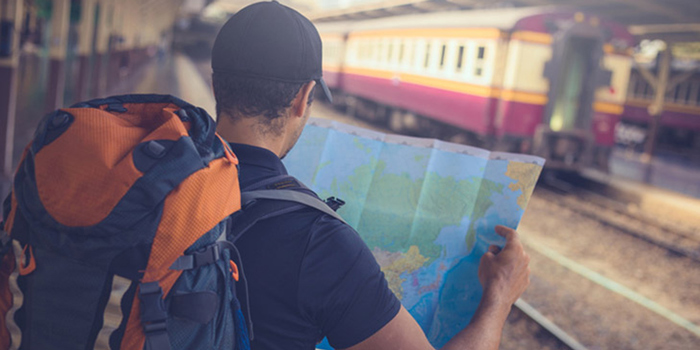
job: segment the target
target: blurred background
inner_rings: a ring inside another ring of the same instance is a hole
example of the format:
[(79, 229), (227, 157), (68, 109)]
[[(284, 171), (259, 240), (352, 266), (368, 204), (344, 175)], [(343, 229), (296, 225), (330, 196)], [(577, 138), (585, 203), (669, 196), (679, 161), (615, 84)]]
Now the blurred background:
[[(335, 95), (332, 106), (317, 98), (311, 114), (382, 131), (447, 140), (500, 151), (534, 154), (547, 159), (547, 166), (520, 227), (532, 256), (533, 284), (508, 319), (502, 349), (700, 349), (700, 49), (700, 2), (696, 0), (526, 0), (504, 1), (474, 0), (280, 0), (315, 21), (324, 42), (324, 78)], [(159, 93), (176, 95), (215, 114), (211, 83), (210, 51), (216, 34), (227, 18), (252, 1), (217, 0), (0, 0), (0, 191), (3, 197), (9, 192), (13, 171), (39, 120), (49, 111), (87, 99), (125, 93)]]

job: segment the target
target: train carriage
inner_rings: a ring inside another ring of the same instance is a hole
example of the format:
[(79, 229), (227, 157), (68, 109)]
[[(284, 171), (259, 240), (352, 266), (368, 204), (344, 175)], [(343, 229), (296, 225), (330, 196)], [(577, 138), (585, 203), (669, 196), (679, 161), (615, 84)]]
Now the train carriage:
[[(323, 76), (326, 83), (331, 90), (338, 91), (342, 88), (341, 69), (345, 61), (346, 40), (349, 29), (352, 22), (335, 22), (333, 23), (327, 23), (320, 25), (323, 28), (320, 34), (323, 42)], [(340, 99), (341, 94), (338, 94)], [(336, 99), (334, 94), (334, 101)]]
[[(660, 117), (660, 127), (657, 142), (658, 149), (664, 153), (687, 159), (696, 164), (700, 164), (700, 72), (691, 73), (694, 69), (677, 69), (672, 69), (672, 76), (685, 78), (667, 90), (662, 113)], [(616, 141), (621, 145), (638, 151), (642, 149), (646, 140), (651, 119), (648, 109), (654, 98), (654, 90), (642, 76), (638, 69), (633, 69), (630, 78), (625, 109), (621, 117), (621, 122), (616, 129)]]
[(546, 157), (550, 167), (569, 170), (579, 170), (597, 159), (604, 165), (614, 140), (614, 126), (623, 111), (631, 64), (630, 48), (634, 39), (622, 26), (591, 16), (549, 8), (522, 8), (421, 14), (347, 23), (318, 24), (324, 44), (334, 48), (324, 53), (324, 76), (332, 77), (330, 85), (344, 106), (360, 116), (386, 121), (392, 129), (424, 136), (439, 137), (503, 150), (532, 153)]

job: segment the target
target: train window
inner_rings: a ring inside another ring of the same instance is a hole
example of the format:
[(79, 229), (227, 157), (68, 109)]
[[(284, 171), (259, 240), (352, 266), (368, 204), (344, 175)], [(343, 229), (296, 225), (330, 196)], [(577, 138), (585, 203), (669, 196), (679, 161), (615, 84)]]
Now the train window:
[(381, 52), (381, 43), (379, 40), (375, 40), (373, 49), (372, 60), (376, 62), (380, 60)]
[(424, 61), (424, 68), (428, 68), (429, 64), (430, 52), (430, 44), (429, 42), (426, 46), (425, 56)]
[(447, 46), (444, 43), (441, 48), (440, 66), (440, 70), (441, 69), (444, 67), (446, 51)]
[(392, 63), (393, 61), (393, 44), (391, 41), (388, 45), (388, 53), (387, 58), (388, 62)]
[(369, 42), (365, 40), (363, 43), (363, 49), (362, 56), (361, 58), (363, 62), (367, 62), (370, 56), (370, 47)]
[(409, 64), (410, 67), (414, 67), (414, 66), (416, 63), (416, 58), (418, 54), (418, 43), (414, 42), (412, 42), (412, 50), (410, 51)]
[(683, 83), (676, 85), (674, 89), (674, 100), (676, 103), (680, 103), (685, 104), (685, 97), (687, 88), (687, 84)]
[(686, 104), (692, 104), (691, 96), (692, 86), (692, 82), (687, 82), (686, 85), (685, 92), (682, 97), (683, 103)]
[(474, 76), (481, 77), (483, 73), (483, 69), (485, 54), (485, 46), (481, 45), (483, 46), (478, 46), (477, 51), (477, 58), (475, 62)]
[(671, 103), (675, 101), (675, 94), (677, 90), (678, 86), (676, 86), (676, 87), (670, 90), (667, 90), (664, 97), (664, 101), (668, 102), (672, 102)]
[(644, 98), (651, 97), (652, 90), (649, 84), (645, 81), (643, 85), (642, 95)]
[(403, 59), (405, 47), (404, 41), (402, 40), (401, 39), (399, 47), (398, 60), (399, 64), (401, 64), (403, 63)]
[(635, 96), (638, 83), (638, 79), (636, 75), (632, 74), (631, 76), (630, 74), (630, 81), (628, 87), (627, 94), (628, 92), (628, 98), (632, 98)]
[(373, 53), (373, 44), (371, 41), (367, 40), (366, 45), (365, 57), (365, 61), (367, 62), (371, 61)]
[(375, 62), (378, 61), (379, 43), (377, 40), (373, 40), (372, 44), (371, 45), (371, 57), (370, 55), (371, 62)]
[(458, 49), (457, 59), (456, 66), (456, 71), (459, 72), (462, 70), (464, 54), (464, 49), (465, 49), (464, 45), (460, 45)]
[(688, 99), (688, 104), (695, 105), (700, 105), (700, 81), (695, 81), (691, 83), (691, 89), (690, 87), (687, 101)]
[(378, 44), (378, 60), (379, 62), (383, 62), (384, 60), (384, 43), (382, 39)]

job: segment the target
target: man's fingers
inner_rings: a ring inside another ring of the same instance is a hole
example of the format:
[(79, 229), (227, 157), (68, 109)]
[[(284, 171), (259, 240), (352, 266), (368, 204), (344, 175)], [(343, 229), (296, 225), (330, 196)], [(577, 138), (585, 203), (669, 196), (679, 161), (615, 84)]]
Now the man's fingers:
[(501, 225), (497, 225), (496, 227), (495, 225), (495, 232), (499, 235), (505, 238), (506, 238), (506, 244), (511, 241), (517, 239), (518, 239), (517, 234), (515, 230), (505, 226)]
[(498, 246), (494, 245), (490, 245), (488, 248), (488, 252), (489, 252), (495, 255), (496, 254), (498, 254), (501, 250), (502, 249)]

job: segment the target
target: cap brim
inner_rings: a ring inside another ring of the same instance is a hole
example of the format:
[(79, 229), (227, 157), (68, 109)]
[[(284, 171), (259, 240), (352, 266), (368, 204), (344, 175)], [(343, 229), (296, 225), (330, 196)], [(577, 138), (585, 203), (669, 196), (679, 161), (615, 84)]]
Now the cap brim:
[(319, 78), (317, 81), (318, 84), (320, 84), (323, 90), (323, 92), (328, 101), (331, 103), (333, 102), (332, 99), (332, 95), (330, 90), (323, 79), (324, 78)]

